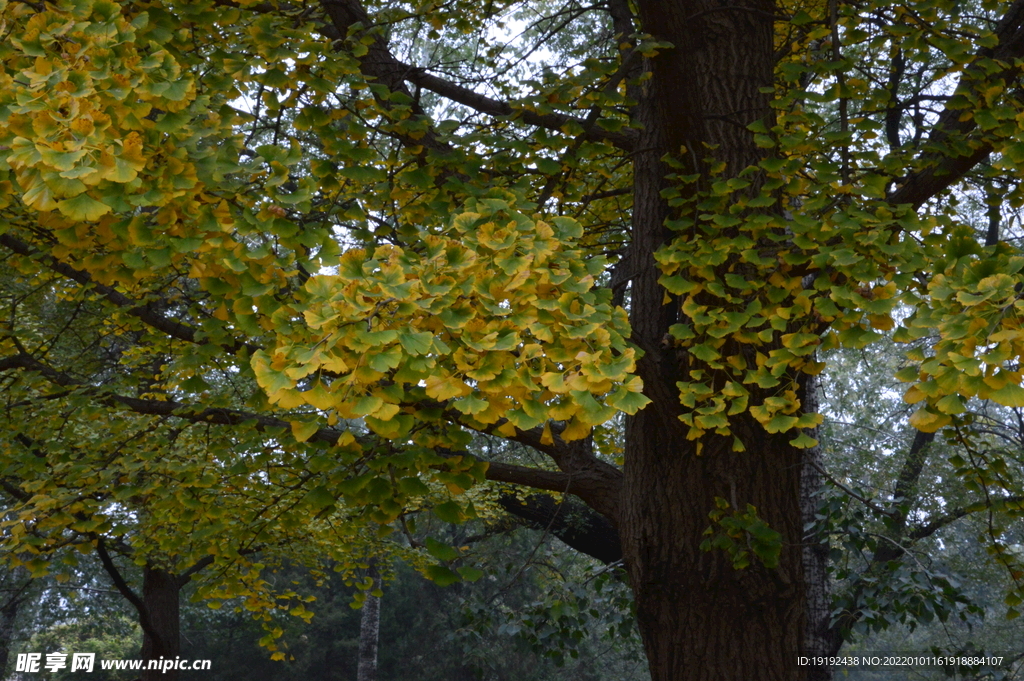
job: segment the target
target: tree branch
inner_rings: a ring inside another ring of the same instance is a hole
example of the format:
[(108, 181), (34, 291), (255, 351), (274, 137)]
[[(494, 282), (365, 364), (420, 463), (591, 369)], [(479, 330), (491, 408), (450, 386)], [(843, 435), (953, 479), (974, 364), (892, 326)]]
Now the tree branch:
[[(216, 558), (211, 555), (206, 555), (177, 576), (179, 590), (183, 587), (190, 581), (193, 576), (213, 563)], [(238, 555), (250, 555), (256, 553), (264, 549), (261, 547), (251, 547), (238, 550)]]
[[(946, 106), (924, 146), (933, 150), (925, 152), (923, 159), (928, 164), (923, 169), (907, 178), (905, 182), (888, 197), (892, 204), (909, 204), (916, 209), (943, 190), (958, 181), (976, 165), (989, 156), (993, 150), (992, 142), (980, 140), (972, 151), (964, 155), (952, 156), (934, 150), (945, 148), (952, 138), (965, 137), (976, 130), (977, 125), (973, 117), (961, 121), (964, 109)], [(954, 92), (977, 94), (980, 84), (995, 78), (1002, 79), (1009, 83), (1021, 73), (1021, 65), (1011, 66), (992, 76), (984, 77), (984, 67), (977, 64), (979, 59), (989, 59), (1011, 64), (1024, 56), (1024, 0), (1014, 0), (996, 27), (997, 46), (980, 48), (973, 63), (964, 70)]]
[(572, 548), (591, 556), (606, 564), (614, 563), (622, 559), (622, 549), (619, 535), (614, 525), (606, 518), (569, 496), (565, 496), (558, 502), (550, 495), (536, 494), (521, 498), (511, 493), (502, 493), (497, 500), (504, 510), (534, 528), (548, 531)]
[(870, 500), (859, 494), (847, 486), (841, 483), (815, 462), (811, 461), (808, 464), (817, 471), (833, 484), (843, 490), (846, 494), (859, 501), (872, 510), (882, 515), (893, 517), (895, 512), (882, 508)]
[[(619, 516), (619, 502), (623, 478), (622, 471), (613, 465), (594, 456), (591, 437), (566, 443), (560, 436), (565, 427), (554, 423), (551, 429), (552, 443), (543, 443), (543, 429), (539, 427), (525, 431), (517, 429), (515, 435), (505, 438), (526, 445), (550, 457), (565, 475), (565, 482), (556, 488), (541, 486), (537, 488), (571, 493), (580, 497), (587, 505), (617, 524)], [(507, 422), (503, 419), (485, 429), (477, 431), (492, 434)]]
[[(409, 82), (484, 114), (496, 116), (516, 116), (525, 123), (559, 131), (569, 124), (585, 126), (585, 120), (565, 114), (557, 113), (544, 114), (523, 109), (515, 109), (510, 103), (497, 100), (429, 73), (426, 69), (403, 63), (393, 56), (384, 38), (379, 34), (375, 34), (366, 54), (358, 58), (364, 74), (387, 86), (390, 91), (404, 93), (412, 99), (412, 95), (405, 83)], [(374, 24), (359, 0), (322, 0), (322, 4), (337, 34), (324, 33), (335, 40), (345, 38), (357, 25), (368, 31)], [(612, 132), (594, 129), (585, 133), (589, 138), (605, 140), (617, 147), (631, 152), (635, 146), (637, 134)], [(410, 143), (447, 153), (451, 148), (437, 136), (432, 127), (424, 137)], [(419, 116), (427, 116), (418, 104), (413, 104), (414, 113)]]
[[(984, 501), (964, 507), (959, 507), (923, 525), (917, 525), (906, 535), (912, 540), (917, 540), (930, 536), (940, 529), (970, 514), (988, 509), (990, 505)], [(995, 504), (1019, 504), (1024, 503), (1024, 495), (1014, 495), (995, 500)]]
[(178, 576), (178, 588), (180, 589), (186, 585), (191, 580), (192, 576), (213, 563), (216, 557), (207, 554)]
[(555, 492), (564, 492), (571, 486), (571, 478), (564, 473), (544, 470), (497, 462), (488, 462), (487, 479), (498, 482), (502, 482)]
[[(0, 371), (18, 368), (36, 371), (55, 384), (65, 387), (77, 386), (89, 392), (95, 392), (99, 401), (110, 406), (124, 407), (135, 413), (144, 415), (174, 417), (196, 423), (209, 423), (221, 425), (238, 425), (249, 422), (260, 432), (270, 428), (290, 429), (290, 422), (279, 418), (226, 408), (202, 408), (171, 400), (156, 400), (128, 397), (81, 384), (63, 372), (54, 369), (27, 355), (20, 354), (0, 359)], [(310, 441), (335, 444), (344, 431), (332, 428), (320, 428), (310, 437)]]
[(927, 445), (934, 441), (935, 433), (928, 433), (921, 431), (917, 431), (894, 487), (894, 496), (895, 500), (909, 499), (917, 483), (927, 457)]
[(16, 500), (24, 503), (30, 499), (31, 495), (22, 491), (22, 490), (12, 484), (6, 479), (0, 479), (0, 486), (5, 492)]
[(609, 132), (596, 128), (585, 119), (560, 113), (540, 113), (525, 109), (516, 109), (510, 103), (494, 99), (465, 87), (437, 77), (418, 67), (407, 66), (407, 80), (419, 86), (479, 112), (495, 116), (508, 116), (517, 118), (528, 124), (548, 129), (561, 131), (566, 125), (578, 125), (583, 129), (582, 140), (603, 140), (622, 150), (630, 152), (634, 149), (637, 135), (632, 133)]
[(916, 501), (915, 489), (928, 454), (928, 445), (934, 440), (935, 434), (916, 431), (915, 435), (896, 481), (893, 494), (894, 498), (891, 526), (885, 536), (889, 543), (879, 546), (872, 557), (873, 564), (883, 565), (900, 557), (905, 550), (902, 544), (906, 538), (906, 509)]
[(152, 623), (149, 612), (142, 599), (129, 586), (114, 563), (106, 548), (103, 537), (96, 536), (96, 543), (97, 552), (104, 568), (112, 580), (119, 593), (134, 606), (138, 614), (140, 626), (149, 637), (158, 639), (159, 635), (156, 631)]
[[(517, 431), (517, 436), (509, 438), (539, 449), (550, 456), (562, 469), (562, 473), (493, 462), (488, 472), (488, 479), (552, 491), (569, 492), (577, 495), (598, 512), (617, 523), (618, 493), (621, 486), (621, 471), (593, 456), (586, 446), (587, 441), (566, 443), (556, 436), (554, 445), (540, 443), (540, 433), (532, 431)], [(94, 393), (100, 402), (114, 407), (125, 408), (137, 414), (178, 418), (194, 423), (208, 423), (233, 426), (248, 423), (259, 432), (271, 429), (290, 430), (290, 422), (279, 418), (230, 408), (204, 408), (172, 400), (157, 400), (129, 397), (82, 384), (67, 374), (23, 353), (0, 359), (0, 372), (13, 369), (23, 369), (36, 372), (51, 382), (62, 387), (74, 387)], [(308, 440), (333, 446), (345, 431), (333, 428), (318, 428)]]
[[(169, 318), (153, 310), (150, 304), (141, 304), (112, 287), (96, 283), (88, 272), (74, 268), (50, 255), (41, 255), (38, 250), (7, 233), (0, 235), (0, 244), (13, 252), (23, 256), (37, 258), (50, 270), (76, 282), (84, 287), (89, 287), (108, 301), (153, 328), (163, 332), (173, 338), (191, 343), (199, 344), (206, 342), (199, 337), (196, 329), (190, 326)], [(259, 346), (239, 342), (223, 348), (232, 354), (244, 347), (251, 352), (258, 350)]]

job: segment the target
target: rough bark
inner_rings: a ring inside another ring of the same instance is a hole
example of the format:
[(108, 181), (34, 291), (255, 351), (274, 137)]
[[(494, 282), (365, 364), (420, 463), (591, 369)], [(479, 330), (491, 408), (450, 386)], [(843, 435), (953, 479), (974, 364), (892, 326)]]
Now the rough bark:
[[(806, 601), (801, 548), (800, 453), (787, 446), (784, 438), (767, 438), (763, 448), (736, 454), (725, 441), (709, 440), (701, 457), (693, 454), (692, 443), (677, 433), (667, 434), (648, 413), (631, 423), (622, 526), (625, 558), (637, 604), (638, 618), (654, 681), (738, 680), (742, 679), (787, 680), (807, 678), (795, 662), (802, 647)], [(755, 505), (761, 518), (782, 535), (784, 543), (778, 569), (770, 570), (756, 562), (744, 570), (734, 569), (728, 556), (718, 551), (704, 552), (698, 547), (709, 524), (708, 512), (715, 507), (715, 496), (735, 501), (734, 506)]]
[[(174, 659), (180, 655), (180, 621), (179, 594), (181, 581), (178, 576), (154, 567), (146, 567), (144, 571), (143, 586), (143, 601), (150, 627), (144, 627), (141, 656), (145, 661)], [(177, 669), (160, 670), (147, 669), (142, 672), (141, 681), (177, 681), (179, 674)]]
[[(663, 225), (670, 212), (660, 195), (666, 171), (659, 159), (667, 153), (677, 155), (683, 146), (688, 152), (680, 158), (700, 172), (703, 158), (712, 153), (733, 174), (762, 157), (745, 126), (756, 120), (772, 120), (768, 97), (759, 90), (773, 82), (773, 4), (749, 0), (724, 6), (709, 2), (650, 0), (639, 3), (643, 29), (675, 45), (652, 59), (653, 77), (646, 85), (637, 113), (643, 133), (634, 162), (633, 281), (631, 318), (635, 340), (646, 353), (638, 367), (652, 404), (627, 421), (625, 463), (619, 527), (627, 569), (636, 600), (639, 624), (654, 681), (799, 680), (809, 678), (796, 659), (803, 647), (806, 597), (802, 544), (801, 475), (805, 455), (787, 443), (791, 436), (769, 436), (750, 417), (735, 417), (732, 430), (746, 444), (747, 452), (733, 452), (731, 439), (707, 435), (700, 455), (678, 419), (678, 382), (687, 372), (686, 359), (662, 345), (670, 325), (677, 321), (679, 305), (665, 302), (652, 254), (671, 237)], [(784, 537), (778, 569), (768, 569), (756, 562), (742, 571), (733, 568), (730, 558), (721, 551), (703, 552), (699, 547), (717, 496), (740, 508), (753, 503), (760, 517)], [(752, 395), (751, 404), (758, 404), (766, 395)]]
[[(379, 635), (380, 605), (380, 598), (368, 592), (361, 611), (361, 616), (358, 655), (357, 681), (377, 681), (377, 666)], [(371, 563), (367, 573), (374, 581), (371, 591), (380, 587), (379, 575), (375, 565)]]

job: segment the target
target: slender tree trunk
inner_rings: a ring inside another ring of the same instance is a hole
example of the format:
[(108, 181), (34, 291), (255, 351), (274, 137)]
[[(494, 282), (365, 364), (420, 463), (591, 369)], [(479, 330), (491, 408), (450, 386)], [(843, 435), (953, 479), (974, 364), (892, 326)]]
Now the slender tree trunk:
[[(707, 0), (639, 0), (643, 30), (674, 45), (651, 59), (652, 78), (646, 82), (636, 112), (643, 135), (634, 158), (634, 194), (631, 313), (635, 340), (646, 353), (637, 366), (653, 403), (627, 421), (625, 466), (619, 529), (653, 681), (805, 681), (811, 677), (797, 660), (804, 650), (808, 595), (803, 550), (802, 474), (806, 455), (787, 443), (794, 435), (769, 435), (750, 416), (733, 416), (732, 430), (748, 451), (732, 452), (732, 438), (705, 435), (700, 454), (681, 422), (677, 381), (689, 380), (690, 360), (667, 342), (669, 326), (681, 320), (679, 301), (665, 299), (653, 253), (674, 236), (663, 225), (670, 212), (661, 194), (667, 170), (660, 160), (668, 153), (682, 160), (691, 174), (704, 172), (707, 155), (724, 162), (726, 177), (763, 158), (746, 126), (759, 119), (773, 125), (770, 95), (760, 90), (773, 84), (773, 2), (762, 0), (739, 0), (724, 5)], [(757, 561), (737, 571), (723, 551), (704, 552), (700, 548), (717, 496), (740, 510), (753, 503), (760, 518), (783, 536), (778, 568), (768, 569)], [(752, 392), (751, 406), (771, 395)]]
[[(827, 657), (835, 655), (841, 642), (837, 640), (836, 632), (831, 626), (831, 593), (827, 568), (829, 551), (828, 538), (812, 529), (805, 529), (815, 525), (819, 501), (818, 493), (823, 487), (821, 448), (817, 446), (806, 450), (801, 479), (801, 511), (804, 530), (803, 539), (803, 567), (807, 593), (805, 630), (802, 654), (812, 659), (816, 657)], [(805, 410), (818, 411), (817, 379), (809, 376), (805, 383)], [(832, 681), (834, 675), (830, 666), (811, 665), (808, 671), (807, 681)]]
[[(377, 681), (377, 668), (379, 633), (380, 605), (380, 598), (368, 592), (363, 604), (360, 628), (357, 676), (357, 681)], [(374, 582), (371, 591), (380, 587), (379, 575), (375, 565), (372, 562), (367, 572)]]
[[(147, 663), (151, 660), (175, 660), (180, 654), (180, 609), (179, 602), (180, 580), (178, 576), (153, 567), (148, 567), (144, 569), (143, 590), (143, 600), (151, 631), (144, 631), (141, 656)], [(144, 669), (141, 675), (141, 681), (177, 681), (179, 677), (178, 669), (169, 668), (164, 672), (162, 664), (160, 669)]]

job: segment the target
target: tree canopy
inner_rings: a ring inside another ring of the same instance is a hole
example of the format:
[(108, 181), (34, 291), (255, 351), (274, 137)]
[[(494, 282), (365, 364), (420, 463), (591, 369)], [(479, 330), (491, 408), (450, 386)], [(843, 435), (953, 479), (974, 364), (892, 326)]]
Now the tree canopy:
[[(0, 386), (4, 399), (0, 479), (11, 504), (0, 526), (5, 558), (40, 575), (93, 550), (114, 577), (112, 551), (146, 567), (144, 594), (117, 585), (138, 606), (150, 653), (172, 650), (153, 618), (159, 592), (200, 578), (209, 599), (249, 594), (255, 610), (300, 597), (267, 591), (259, 572), (274, 559), (317, 565), (326, 555), (354, 572), (424, 510), (455, 524), (481, 513), (473, 488), (486, 480), (573, 496), (584, 520), (558, 530), (565, 541), (604, 560), (625, 562), (653, 679), (829, 678), (828, 668), (797, 666), (797, 654), (830, 655), (870, 612), (863, 583), (854, 584), (837, 610), (828, 595), (829, 520), (819, 488), (831, 475), (821, 460), (819, 388), (846, 351), (902, 344), (906, 355), (893, 366), (918, 431), (880, 501), (839, 487), (887, 518), (888, 544), (871, 545), (874, 566), (900, 563), (911, 543), (975, 511), (989, 514), (983, 542), (1007, 575), (1006, 604), (1013, 617), (1024, 597), (1024, 565), (1013, 549), (1022, 503), (1019, 463), (990, 424), (1020, 417), (1023, 255), (1008, 212), (1022, 205), (1024, 5), (1020, 0), (793, 1), (609, 0), (599, 3), (306, 0), (0, 1), (0, 245), (4, 250)], [(916, 489), (933, 435), (942, 430), (953, 447), (946, 476), (963, 484), (962, 503), (918, 510)], [(432, 557), (420, 566), (440, 584), (479, 577), (451, 546), (410, 544)], [(528, 520), (556, 524), (564, 504), (505, 496), (498, 503)], [(500, 446), (490, 458), (466, 451), (476, 437), (527, 447), (539, 460)]]

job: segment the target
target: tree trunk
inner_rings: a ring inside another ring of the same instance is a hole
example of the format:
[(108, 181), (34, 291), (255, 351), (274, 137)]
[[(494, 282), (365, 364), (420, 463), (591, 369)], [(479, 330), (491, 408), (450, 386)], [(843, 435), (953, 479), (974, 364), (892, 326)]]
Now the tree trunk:
[(0, 678), (7, 678), (5, 674), (12, 644), (14, 640), (15, 624), (20, 607), (25, 597), (23, 593), (29, 584), (27, 582), (22, 588), (10, 590), (14, 593), (0, 607)]
[[(746, 126), (759, 119), (773, 125), (770, 96), (760, 90), (773, 84), (773, 3), (759, 0), (742, 0), (723, 5), (705, 0), (640, 0), (642, 29), (674, 45), (651, 59), (652, 78), (646, 82), (636, 112), (642, 135), (634, 161), (634, 194), (631, 313), (635, 341), (646, 353), (637, 366), (652, 404), (627, 421), (624, 478), (619, 529), (653, 681), (804, 681), (811, 677), (796, 659), (804, 650), (807, 592), (804, 570), (801, 489), (804, 452), (787, 444), (794, 434), (770, 435), (749, 415), (733, 417), (731, 427), (748, 451), (732, 452), (732, 439), (707, 434), (700, 454), (681, 421), (677, 381), (688, 379), (689, 359), (666, 342), (670, 325), (682, 320), (678, 300), (666, 301), (653, 253), (674, 236), (663, 225), (670, 212), (661, 194), (667, 170), (660, 160), (668, 153), (681, 159), (690, 172), (704, 172), (707, 155), (725, 163), (727, 177), (763, 158)], [(753, 503), (760, 518), (783, 536), (778, 568), (768, 569), (755, 560), (746, 569), (735, 569), (724, 551), (699, 549), (718, 497), (740, 510)], [(770, 393), (751, 393), (750, 405), (760, 404)]]
[[(141, 656), (147, 665), (150, 660), (174, 661), (180, 654), (180, 621), (179, 594), (181, 581), (177, 575), (152, 567), (146, 567), (144, 571), (143, 592), (143, 600), (149, 627), (144, 627)], [(169, 665), (164, 671), (165, 664), (172, 664), (162, 662), (159, 669), (143, 669), (140, 681), (177, 681), (179, 674), (178, 670)]]
[[(810, 658), (835, 656), (841, 643), (831, 625), (831, 594), (827, 569), (829, 552), (828, 538), (814, 529), (819, 502), (818, 492), (823, 488), (822, 464), (820, 446), (805, 450), (801, 481), (801, 506), (803, 531), (803, 566), (807, 600), (804, 638), (802, 654)], [(817, 380), (810, 376), (805, 383), (804, 408), (809, 411), (818, 411)], [(834, 675), (830, 666), (810, 665), (807, 674), (807, 681), (832, 681)]]
[[(360, 628), (357, 676), (357, 681), (377, 681), (377, 667), (379, 632), (380, 604), (380, 598), (368, 592), (362, 608)], [(374, 581), (371, 591), (380, 587), (379, 575), (375, 565), (371, 563), (367, 573)]]
[[(801, 543), (800, 482), (801, 452), (788, 446), (785, 438), (764, 437), (764, 447), (736, 454), (722, 437), (708, 441), (699, 457), (677, 427), (670, 431), (654, 412), (644, 413), (630, 423), (630, 447), (627, 456), (622, 532), (628, 568), (637, 606), (639, 624), (654, 681), (742, 681), (747, 679), (789, 681), (806, 678), (796, 659), (802, 650), (805, 595)], [(723, 498), (739, 509), (753, 503), (760, 517), (784, 537), (778, 569), (768, 569), (756, 561), (744, 569), (735, 569), (729, 556), (717, 549), (706, 553), (699, 548), (705, 530), (712, 524), (707, 514), (715, 507), (715, 497)]]

